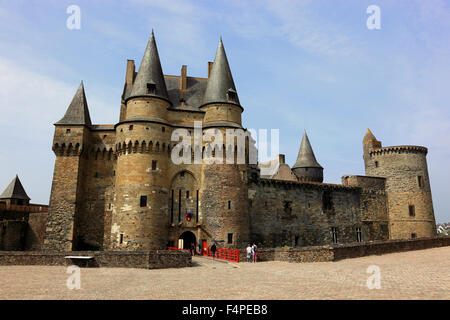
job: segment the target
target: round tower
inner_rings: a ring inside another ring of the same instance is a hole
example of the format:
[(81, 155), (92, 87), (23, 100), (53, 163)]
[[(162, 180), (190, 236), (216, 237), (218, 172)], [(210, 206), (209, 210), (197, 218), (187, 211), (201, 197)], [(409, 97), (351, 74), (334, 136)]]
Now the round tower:
[(380, 141), (376, 140), (375, 136), (368, 130), (363, 140), (365, 171), (367, 176), (383, 177), (386, 178), (386, 191), (388, 198), (389, 226), (391, 239), (400, 239), (422, 237), (430, 237), (436, 235), (436, 227), (426, 157), (428, 149), (421, 146), (399, 146), (383, 147)]
[[(204, 135), (209, 133), (222, 135), (223, 143), (215, 150), (223, 155), (212, 154), (223, 158), (223, 164), (209, 163), (204, 159), (202, 166), (201, 177), (200, 200), (201, 216), (205, 231), (209, 235), (208, 246), (215, 242), (221, 247), (236, 248), (245, 247), (249, 240), (248, 191), (246, 186), (248, 164), (239, 164), (235, 161), (231, 164), (226, 163), (226, 152), (234, 151), (234, 160), (236, 160), (237, 140), (230, 144), (225, 138), (227, 129), (237, 129), (243, 130), (241, 124), (241, 114), (243, 110), (240, 104), (222, 41), (220, 39), (214, 62), (212, 66), (201, 108), (205, 113), (203, 124)], [(214, 142), (204, 145), (207, 151), (214, 148)], [(226, 150), (222, 147), (227, 144)]]
[(299, 180), (302, 181), (323, 182), (323, 167), (318, 163), (316, 159), (308, 137), (305, 130), (302, 140), (300, 148), (296, 162), (293, 167), (292, 170)]
[(115, 250), (138, 250), (159, 249), (167, 247), (168, 233), (168, 183), (167, 170), (169, 155), (167, 150), (170, 139), (170, 133), (167, 129), (167, 109), (170, 105), (165, 82), (154, 37), (153, 31), (150, 39), (129, 96), (125, 100), (126, 106), (122, 119), (115, 127), (116, 131), (116, 142), (117, 164), (115, 175), (115, 203), (113, 208), (111, 226), (111, 247)]

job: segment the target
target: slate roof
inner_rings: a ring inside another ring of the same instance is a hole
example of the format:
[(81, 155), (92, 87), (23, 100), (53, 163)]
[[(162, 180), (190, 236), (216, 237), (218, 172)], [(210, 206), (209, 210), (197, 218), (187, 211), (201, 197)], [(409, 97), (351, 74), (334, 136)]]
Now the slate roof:
[(30, 199), (26, 193), (17, 175), (16, 176), (7, 187), (0, 196), (0, 199), (17, 199), (30, 200)]
[[(166, 99), (168, 99), (168, 94), (159, 56), (153, 31), (152, 32), (150, 39), (148, 43), (137, 74), (129, 97), (148, 96), (154, 96)], [(147, 84), (155, 84), (155, 93), (148, 93)]]
[(322, 168), (322, 166), (317, 162), (308, 137), (306, 132), (305, 130), (302, 140), (300, 148), (296, 162), (293, 167), (294, 168), (302, 168), (309, 167), (307, 168), (313, 167)]
[(54, 124), (75, 125), (92, 125), (91, 121), (86, 97), (84, 89), (84, 85), (82, 81), (79, 87), (68, 108), (63, 118), (59, 121)]
[[(228, 103), (231, 102), (240, 105), (239, 100), (225, 51), (223, 44), (222, 39), (220, 39), (213, 65), (212, 66), (205, 93), (203, 100), (203, 104), (218, 102), (224, 102)], [(236, 95), (234, 101), (230, 101), (228, 97), (228, 92), (231, 91)]]

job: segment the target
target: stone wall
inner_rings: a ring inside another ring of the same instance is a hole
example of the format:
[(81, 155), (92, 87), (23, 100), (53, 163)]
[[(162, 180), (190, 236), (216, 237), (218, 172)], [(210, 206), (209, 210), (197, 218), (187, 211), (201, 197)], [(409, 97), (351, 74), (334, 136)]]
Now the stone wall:
[[(367, 191), (357, 187), (316, 183), (300, 182), (290, 182), (267, 179), (252, 181), (249, 187), (251, 240), (264, 246), (312, 246), (332, 244), (332, 228), (336, 228), (338, 243), (357, 242), (357, 228), (361, 228), (363, 241), (387, 239), (387, 233), (385, 205), (385, 195)], [(330, 201), (329, 207), (324, 207), (324, 197), (328, 197)], [(363, 202), (365, 209), (360, 209)], [(382, 219), (384, 223), (379, 223)]]
[[(376, 241), (364, 243), (319, 246), (296, 248), (258, 248), (258, 261), (275, 261), (298, 262), (318, 262), (335, 261), (343, 259), (374, 255), (379, 255), (398, 252), (427, 249), (437, 247), (450, 246), (450, 236), (440, 237), (400, 240), (396, 240)], [(245, 250), (240, 250), (240, 262), (246, 262), (246, 254)]]
[(138, 268), (153, 269), (190, 267), (192, 263), (192, 257), (188, 252), (180, 251), (157, 250), (155, 251), (136, 251), (132, 252), (122, 251), (115, 252), (101, 251), (84, 251), (62, 252), (41, 251), (29, 252), (22, 252), (0, 251), (0, 265), (38, 265), (63, 266), (73, 264), (79, 264), (75, 261), (68, 261), (64, 256), (94, 256), (94, 260), (89, 265), (93, 267), (117, 267)]
[(25, 245), (24, 236), (25, 238), (26, 229), (27, 225), (26, 221), (14, 220), (16, 221), (0, 221), (0, 250), (23, 250)]
[(47, 219), (47, 212), (40, 212), (36, 213), (29, 213), (28, 224), (25, 237), (25, 250), (40, 250), (42, 247), (44, 239)]

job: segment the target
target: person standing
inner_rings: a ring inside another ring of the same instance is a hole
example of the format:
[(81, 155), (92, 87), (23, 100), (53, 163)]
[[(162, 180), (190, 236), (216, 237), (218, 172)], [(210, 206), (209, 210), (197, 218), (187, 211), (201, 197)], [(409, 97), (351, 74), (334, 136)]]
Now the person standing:
[(194, 256), (195, 252), (195, 245), (193, 242), (191, 245), (191, 255)]
[(202, 245), (200, 241), (199, 241), (198, 245), (199, 251), (199, 255), (202, 255)]
[(213, 259), (215, 259), (215, 254), (217, 249), (215, 243), (211, 246), (211, 250)]
[(246, 249), (247, 257), (247, 262), (250, 262), (251, 264), (252, 258), (252, 252), (253, 250), (251, 246), (250, 245), (249, 243)]
[(252, 248), (252, 262), (256, 263), (257, 261), (257, 247), (255, 243), (253, 243)]

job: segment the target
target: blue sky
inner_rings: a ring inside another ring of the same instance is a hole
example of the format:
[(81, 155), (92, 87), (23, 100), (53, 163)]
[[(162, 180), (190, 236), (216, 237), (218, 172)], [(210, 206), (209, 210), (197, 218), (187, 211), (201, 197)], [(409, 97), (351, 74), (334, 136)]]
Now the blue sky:
[[(213, 60), (219, 37), (222, 36), (241, 102), (245, 109), (243, 117), (244, 125), (249, 128), (280, 129), (280, 151), (290, 165), (294, 164), (304, 128), (306, 129), (318, 160), (324, 168), (325, 182), (338, 183), (343, 174), (364, 174), (361, 140), (368, 126), (383, 145), (423, 145), (429, 148), (428, 161), (437, 223), (450, 221), (450, 200), (448, 186), (450, 179), (449, 159), (450, 115), (450, 2), (437, 0), (417, 1), (338, 0), (290, 1), (161, 1), (140, 0), (120, 1), (7, 0), (0, 2), (0, 132), (2, 143), (0, 150), (0, 188), (5, 188), (17, 172), (33, 202), (48, 203), (55, 158), (51, 150), (54, 123), (62, 117), (80, 82), (84, 80), (91, 117), (94, 123), (114, 123), (118, 121), (120, 100), (125, 74), (126, 59), (133, 59), (139, 64), (152, 28), (154, 29), (164, 73), (178, 75), (183, 64), (188, 65), (188, 75), (206, 77), (207, 62)], [(374, 4), (381, 8), (381, 30), (370, 30), (366, 27), (367, 7)], [(78, 5), (81, 10), (81, 30), (69, 30), (66, 26), (68, 5)]]

